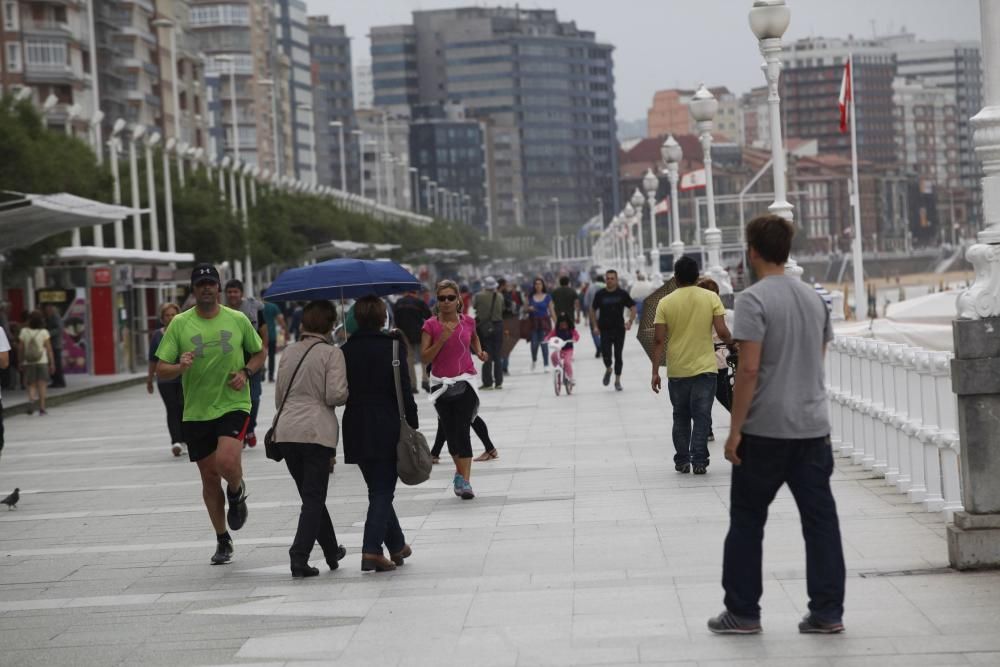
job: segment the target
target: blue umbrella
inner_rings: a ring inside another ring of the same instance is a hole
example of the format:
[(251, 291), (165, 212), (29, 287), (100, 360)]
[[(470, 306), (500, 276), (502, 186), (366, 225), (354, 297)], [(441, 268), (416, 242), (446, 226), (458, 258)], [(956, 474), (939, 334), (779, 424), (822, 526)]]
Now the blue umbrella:
[(394, 262), (339, 258), (312, 265), (287, 270), (280, 274), (262, 296), (267, 301), (295, 301), (347, 299), (355, 299), (366, 296), (382, 296), (420, 289), (421, 283), (416, 277)]

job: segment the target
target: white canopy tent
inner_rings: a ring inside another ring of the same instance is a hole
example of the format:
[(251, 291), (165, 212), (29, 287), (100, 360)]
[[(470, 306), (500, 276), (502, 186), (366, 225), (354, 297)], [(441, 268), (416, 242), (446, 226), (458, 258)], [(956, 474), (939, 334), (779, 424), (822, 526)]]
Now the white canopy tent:
[(839, 335), (871, 337), (875, 339), (938, 351), (953, 351), (952, 321), (958, 316), (956, 304), (960, 291), (952, 290), (927, 295), (892, 304), (888, 308), (886, 317), (869, 321), (851, 322), (835, 325), (835, 332)]
[(51, 236), (81, 227), (106, 224), (122, 220), (134, 213), (135, 209), (100, 202), (65, 193), (42, 195), (10, 192), (20, 197), (16, 200), (0, 203), (0, 252), (25, 247)]

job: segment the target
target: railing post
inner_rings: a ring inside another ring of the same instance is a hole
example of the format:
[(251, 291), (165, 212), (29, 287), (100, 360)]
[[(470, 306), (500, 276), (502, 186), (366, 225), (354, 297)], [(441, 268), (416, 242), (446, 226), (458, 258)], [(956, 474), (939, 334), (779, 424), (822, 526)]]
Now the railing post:
[(853, 401), (852, 395), (853, 387), (851, 367), (850, 338), (844, 336), (840, 341), (840, 383), (841, 425), (842, 439), (840, 455), (844, 457), (851, 457), (855, 439), (853, 433), (853, 415), (852, 411)]
[(905, 414), (905, 390), (901, 391), (900, 370), (902, 366), (902, 357), (906, 346), (901, 344), (889, 344), (889, 362), (886, 368), (885, 385), (889, 393), (887, 415), (887, 467), (885, 477), (888, 484), (895, 485), (900, 472), (900, 454), (901, 428)]
[(936, 439), (940, 429), (936, 384), (934, 376), (934, 361), (933, 352), (922, 352), (918, 359), (918, 368), (921, 383), (922, 411), (922, 425), (917, 435), (923, 446), (924, 475), (926, 492), (923, 501), (928, 512), (939, 512), (945, 504), (941, 492), (941, 476), (940, 461)]
[(919, 434), (923, 424), (922, 389), (920, 371), (928, 352), (919, 348), (911, 348), (912, 352), (911, 362), (908, 366), (908, 404), (910, 408), (910, 418), (907, 431), (910, 451), (910, 482), (906, 490), (910, 502), (915, 503), (922, 502), (926, 495), (925, 469), (923, 447)]
[(830, 414), (831, 434), (830, 432), (831, 444), (835, 452), (839, 452), (842, 442), (842, 425), (840, 419), (841, 406), (839, 400), (840, 383), (839, 378), (839, 354), (840, 338), (835, 338), (828, 347), (825, 359), (825, 366), (828, 402)]
[(851, 339), (851, 363), (852, 381), (853, 443), (853, 449), (851, 453), (852, 464), (860, 465), (864, 455), (864, 442), (865, 436), (864, 432), (862, 378), (862, 359), (861, 359), (863, 339), (855, 337)]
[(864, 429), (863, 455), (859, 461), (865, 470), (872, 470), (875, 462), (875, 427), (873, 389), (873, 350), (875, 350), (875, 341), (868, 339), (862, 339), (860, 347), (861, 359), (862, 387), (862, 410)]
[(875, 458), (872, 469), (881, 476), (884, 477), (887, 467), (886, 387), (884, 383), (884, 372), (885, 364), (888, 359), (888, 343), (877, 341), (873, 343), (872, 366), (873, 400), (874, 444)]
[(901, 358), (900, 372), (897, 378), (897, 390), (902, 407), (897, 410), (900, 414), (899, 425), (899, 436), (900, 472), (896, 479), (896, 487), (901, 492), (906, 492), (910, 487), (912, 465), (910, 453), (909, 432), (911, 421), (914, 417), (915, 408), (910, 398), (912, 391), (910, 387), (910, 367), (914, 362), (913, 357), (915, 349), (908, 346), (902, 351)]
[(951, 354), (947, 352), (934, 352), (932, 356), (932, 368), (936, 384), (939, 409), (939, 429), (935, 440), (939, 450), (942, 475), (942, 493), (944, 501), (942, 508), (947, 522), (951, 522), (955, 512), (963, 511), (959, 455), (959, 441), (956, 397), (952, 390), (951, 375)]

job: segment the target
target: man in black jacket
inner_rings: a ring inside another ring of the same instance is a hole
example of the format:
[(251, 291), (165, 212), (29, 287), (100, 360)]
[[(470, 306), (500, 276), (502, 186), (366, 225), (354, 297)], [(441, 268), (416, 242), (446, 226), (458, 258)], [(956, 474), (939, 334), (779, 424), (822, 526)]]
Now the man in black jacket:
[(397, 300), (392, 309), (393, 318), (396, 326), (405, 336), (407, 347), (410, 385), (414, 393), (418, 393), (416, 375), (416, 365), (421, 365), (422, 379), (421, 385), (425, 391), (429, 391), (428, 376), (427, 369), (421, 364), (420, 355), (421, 330), (425, 321), (432, 316), (430, 309), (416, 290), (410, 290)]

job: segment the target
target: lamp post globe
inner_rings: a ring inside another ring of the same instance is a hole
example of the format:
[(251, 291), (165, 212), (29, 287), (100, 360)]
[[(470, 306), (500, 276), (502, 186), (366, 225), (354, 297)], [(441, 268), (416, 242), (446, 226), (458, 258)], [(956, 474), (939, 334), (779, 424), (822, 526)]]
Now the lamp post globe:
[(650, 277), (654, 282), (658, 282), (660, 278), (660, 267), (658, 243), (656, 224), (656, 196), (659, 185), (659, 180), (654, 172), (652, 168), (648, 168), (642, 180), (642, 184), (643, 190), (647, 193), (649, 212), (650, 240)]
[(679, 170), (679, 164), (683, 156), (683, 150), (671, 133), (661, 146), (661, 157), (667, 170), (667, 174), (671, 189), (671, 223), (673, 238), (671, 245), (671, 252), (675, 261), (684, 255), (684, 244), (681, 239), (680, 228), (678, 192)]
[[(775, 200), (767, 209), (773, 214), (793, 222), (793, 206), (787, 201), (786, 158), (783, 144), (779, 84), (781, 71), (782, 37), (790, 23), (790, 11), (784, 0), (755, 0), (749, 14), (750, 28), (759, 41), (759, 48), (764, 60), (762, 67), (767, 83), (774, 189)], [(785, 267), (786, 274), (800, 279), (804, 271), (790, 256)]]

